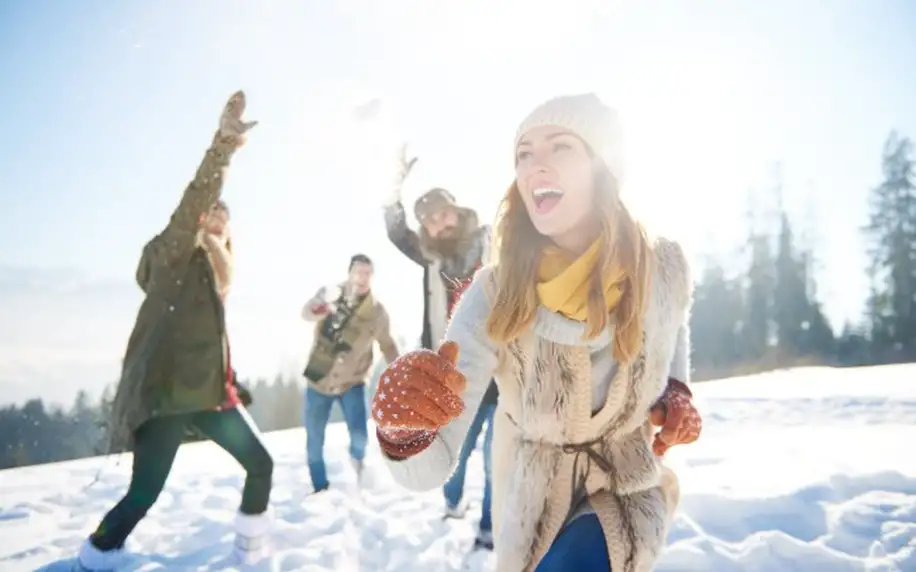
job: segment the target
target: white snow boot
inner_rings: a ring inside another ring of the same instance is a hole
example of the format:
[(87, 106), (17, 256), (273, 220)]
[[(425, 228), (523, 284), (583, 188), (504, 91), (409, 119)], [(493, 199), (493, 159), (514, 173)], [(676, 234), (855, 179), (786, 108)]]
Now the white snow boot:
[(255, 515), (248, 515), (240, 512), (236, 514), (235, 523), (236, 535), (233, 548), (233, 553), (239, 563), (247, 565), (256, 564), (268, 555), (268, 548), (267, 541), (271, 518), (268, 510), (263, 513)]
[(116, 570), (123, 562), (125, 553), (123, 549), (103, 551), (95, 547), (87, 537), (80, 547), (77, 561), (73, 569), (78, 572), (108, 572)]

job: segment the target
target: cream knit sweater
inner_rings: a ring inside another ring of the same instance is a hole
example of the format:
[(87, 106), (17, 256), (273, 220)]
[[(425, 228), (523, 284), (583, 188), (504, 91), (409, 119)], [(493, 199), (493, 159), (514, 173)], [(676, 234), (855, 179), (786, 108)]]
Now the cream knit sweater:
[[(491, 304), (486, 289), (491, 278), (489, 268), (480, 272), (462, 298), (445, 337), (459, 344), (458, 368), (467, 378), (464, 413), (441, 430), (431, 446), (411, 459), (387, 462), (396, 481), (413, 490), (427, 490), (441, 486), (452, 472), (471, 420), (492, 377), (496, 378), (500, 391), (493, 450), (494, 474), (494, 519), (499, 572), (532, 571), (565, 522), (595, 507), (607, 536), (614, 572), (648, 571), (664, 543), (667, 526), (678, 495), (676, 478), (651, 454), (651, 429), (647, 421), (647, 412), (664, 391), (668, 375), (689, 384), (689, 341), (687, 321), (691, 285), (684, 255), (676, 244), (662, 240), (657, 245), (652, 294), (645, 319), (646, 339), (644, 350), (634, 363), (622, 368), (613, 359), (610, 344), (613, 333), (609, 328), (596, 339), (583, 341), (585, 326), (540, 307), (531, 333), (505, 348), (491, 342), (485, 330)], [(563, 449), (569, 444), (595, 440), (603, 441), (596, 446), (614, 468), (611, 478), (592, 463), (593, 455)]]

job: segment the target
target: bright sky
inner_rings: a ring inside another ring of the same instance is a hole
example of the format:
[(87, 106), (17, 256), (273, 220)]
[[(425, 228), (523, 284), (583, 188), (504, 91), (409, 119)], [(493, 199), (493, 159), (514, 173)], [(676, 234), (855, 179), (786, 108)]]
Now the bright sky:
[[(131, 280), (140, 248), (165, 222), (209, 141), (225, 98), (238, 87), (249, 94), (248, 118), (261, 121), (231, 167), (225, 195), (232, 209), (238, 272), (230, 308), (245, 355), (258, 354), (294, 330), (299, 307), (319, 285), (342, 279), (350, 254), (362, 250), (377, 260), (377, 294), (398, 312), (394, 319), (400, 330), (418, 335), (422, 315), (420, 273), (386, 241), (379, 204), (389, 187), (382, 160), (406, 136), (421, 159), (404, 193), (408, 204), (428, 185), (445, 185), (489, 222), (512, 175), (512, 140), (517, 123), (535, 104), (552, 95), (593, 90), (620, 108), (626, 121), (630, 163), (627, 193), (655, 231), (681, 239), (696, 255), (734, 253), (747, 233), (748, 189), (769, 185), (774, 162), (781, 161), (787, 204), (820, 256), (819, 292), (833, 321), (859, 317), (866, 290), (864, 248), (858, 230), (864, 220), (867, 190), (879, 182), (881, 145), (892, 127), (916, 137), (916, 74), (909, 73), (916, 50), (916, 5), (905, 0), (622, 2), (524, 0), (271, 2), (96, 0), (78, 2), (0, 2), (0, 265), (75, 268), (89, 276)], [(349, 110), (373, 97), (384, 98), (389, 121), (357, 126)], [(278, 329), (264, 332), (265, 318)]]

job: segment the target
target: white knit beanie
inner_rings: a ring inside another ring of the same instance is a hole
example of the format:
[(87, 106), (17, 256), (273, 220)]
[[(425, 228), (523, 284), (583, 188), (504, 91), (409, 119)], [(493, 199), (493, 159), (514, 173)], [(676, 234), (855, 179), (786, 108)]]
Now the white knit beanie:
[(617, 179), (618, 185), (622, 185), (625, 176), (623, 133), (621, 122), (616, 110), (606, 105), (593, 93), (562, 96), (550, 99), (533, 110), (519, 126), (515, 139), (515, 148), (526, 133), (535, 127), (551, 125), (567, 129), (587, 143), (597, 157), (601, 158), (613, 176)]

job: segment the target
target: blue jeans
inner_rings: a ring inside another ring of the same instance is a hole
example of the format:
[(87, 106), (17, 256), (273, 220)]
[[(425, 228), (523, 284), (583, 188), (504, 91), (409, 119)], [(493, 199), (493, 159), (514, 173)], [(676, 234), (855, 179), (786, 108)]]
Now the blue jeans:
[(462, 498), (468, 460), (475, 447), (485, 421), (487, 428), (483, 443), (484, 471), (485, 482), (479, 530), (488, 532), (492, 530), (491, 511), (491, 450), (493, 435), (493, 422), (496, 405), (481, 405), (470, 425), (467, 435), (460, 452), (457, 466), (453, 474), (443, 488), (444, 495), (448, 505), (453, 508), (457, 507)]
[(368, 439), (367, 432), (367, 420), (364, 384), (359, 384), (340, 395), (325, 395), (309, 387), (306, 392), (304, 419), (307, 441), (307, 462), (313, 486), (317, 491), (328, 487), (327, 473), (323, 455), (326, 428), (329, 420), (331, 408), (335, 402), (339, 401), (349, 433), (350, 441), (350, 455), (356, 462), (364, 459)]
[(583, 515), (575, 519), (563, 529), (548, 550), (546, 554), (537, 567), (535, 572), (611, 572), (607, 547), (605, 537), (597, 516), (593, 513)]

